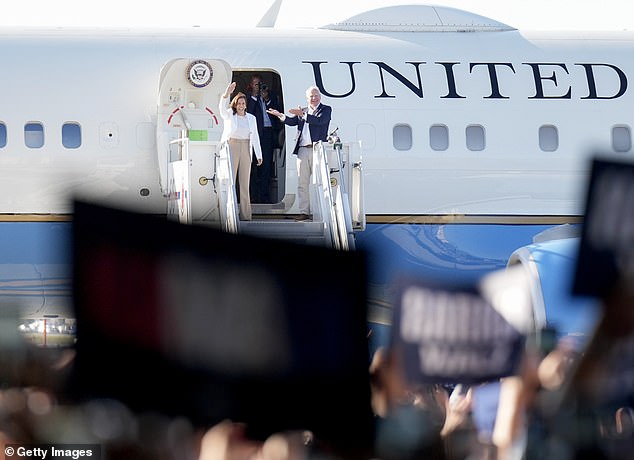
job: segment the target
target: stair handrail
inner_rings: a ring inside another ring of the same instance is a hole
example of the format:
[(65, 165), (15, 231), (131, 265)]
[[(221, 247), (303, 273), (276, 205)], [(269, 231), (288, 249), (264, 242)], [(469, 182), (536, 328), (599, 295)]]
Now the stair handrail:
[(221, 143), (220, 147), (215, 155), (214, 163), (215, 165), (215, 173), (213, 177), (214, 188), (218, 199), (218, 204), (221, 228), (225, 231), (238, 234), (239, 228), (238, 207), (234, 181), (233, 176), (229, 143), (225, 141)]
[(347, 249), (354, 249), (355, 245), (354, 240), (354, 224), (351, 209), (352, 204), (350, 194), (349, 185), (351, 177), (350, 171), (351, 167), (345, 168), (349, 163), (349, 150), (344, 157), (343, 144), (336, 135), (337, 129), (329, 136), (329, 146), (333, 155), (327, 156), (329, 166), (331, 187), (336, 208), (337, 214), (338, 236), (340, 240), (347, 242)]
[[(167, 180), (168, 216), (177, 219), (181, 223), (190, 223), (190, 204), (186, 198), (187, 193), (183, 187), (180, 191), (175, 190), (173, 182)], [(166, 173), (169, 177), (169, 164), (174, 163), (189, 162), (189, 139), (185, 130), (181, 130), (179, 137), (168, 141), (167, 148), (166, 162), (167, 160)], [(187, 170), (186, 178), (187, 182), (186, 189), (188, 192), (191, 186), (189, 175)], [(177, 149), (173, 158), (172, 154), (172, 146), (176, 146)]]
[(331, 185), (330, 169), (325, 149), (322, 142), (316, 142), (313, 147), (313, 183), (317, 192), (317, 200), (321, 217), (324, 223), (324, 231), (328, 238), (329, 245), (336, 249), (349, 250), (348, 238), (346, 230), (345, 217), (341, 194), (333, 192)]

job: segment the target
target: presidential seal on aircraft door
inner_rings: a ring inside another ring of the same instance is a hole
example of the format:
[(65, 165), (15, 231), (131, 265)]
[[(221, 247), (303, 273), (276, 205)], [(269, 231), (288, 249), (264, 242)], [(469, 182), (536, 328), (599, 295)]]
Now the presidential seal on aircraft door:
[(188, 80), (194, 87), (201, 88), (206, 86), (212, 81), (213, 77), (213, 70), (211, 66), (207, 61), (203, 60), (195, 60), (188, 65), (187, 72), (187, 76)]

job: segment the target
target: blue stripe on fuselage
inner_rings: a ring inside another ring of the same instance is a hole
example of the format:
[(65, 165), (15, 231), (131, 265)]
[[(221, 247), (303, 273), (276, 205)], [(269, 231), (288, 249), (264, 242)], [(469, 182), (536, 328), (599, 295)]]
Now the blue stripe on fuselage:
[(69, 265), (71, 261), (71, 238), (72, 224), (68, 222), (0, 222), (0, 264), (62, 264)]
[[(402, 223), (397, 224), (368, 224), (366, 230), (356, 234), (356, 246), (368, 254), (368, 275), (370, 303), (387, 307), (392, 301), (392, 286), (399, 276), (411, 276), (436, 279), (443, 278), (471, 283), (491, 271), (504, 268), (511, 253), (516, 249), (531, 243), (534, 235), (553, 225), (519, 224), (468, 224), (464, 223), (424, 224)], [(72, 224), (68, 222), (0, 222), (0, 278), (7, 280), (25, 279), (34, 276), (21, 268), (15, 269), (24, 265), (37, 266), (38, 277), (52, 279), (67, 276), (70, 281), (72, 256), (71, 250)], [(374, 321), (370, 317), (371, 338), (371, 352), (388, 341), (389, 325)]]
[(504, 268), (510, 255), (515, 249), (531, 243), (534, 235), (553, 225), (521, 224), (478, 224), (449, 223), (445, 224), (368, 224), (366, 230), (355, 235), (357, 248), (364, 250), (369, 254), (369, 281), (373, 284), (384, 285), (392, 282), (400, 275), (432, 278), (447, 277), (459, 281), (471, 282), (494, 270)]
[(368, 257), (369, 311), (369, 344), (371, 357), (378, 347), (389, 344), (390, 326), (381, 321), (375, 321), (374, 317), (383, 319), (388, 316), (396, 293), (394, 289), (399, 277), (408, 277), (451, 280), (460, 283), (472, 283), (494, 270), (504, 269), (512, 252), (518, 248), (532, 243), (533, 236), (553, 226), (549, 224), (476, 224), (453, 223), (441, 224), (368, 224), (365, 231), (356, 234), (356, 247), (367, 252)]
[[(369, 260), (368, 277), (371, 284), (387, 285), (400, 275), (423, 277), (448, 277), (462, 281), (473, 281), (493, 270), (504, 268), (511, 253), (517, 248), (532, 243), (532, 237), (553, 225), (485, 224), (448, 223), (444, 224), (368, 224), (366, 230), (356, 234), (357, 247), (367, 252)], [(71, 264), (71, 250), (72, 224), (68, 222), (0, 222), (0, 264)]]

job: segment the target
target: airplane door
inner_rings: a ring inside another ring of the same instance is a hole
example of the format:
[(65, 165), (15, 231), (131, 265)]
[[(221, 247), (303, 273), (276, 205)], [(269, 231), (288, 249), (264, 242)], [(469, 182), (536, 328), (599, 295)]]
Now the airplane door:
[(218, 112), (219, 99), (231, 81), (232, 70), (228, 63), (222, 60), (178, 58), (166, 63), (161, 70), (159, 82), (156, 134), (158, 159), (161, 190), (164, 196), (168, 197), (168, 215), (175, 216), (182, 222), (202, 219), (203, 215), (209, 214), (216, 206), (216, 200), (212, 198), (213, 188), (207, 182), (198, 179), (212, 177), (214, 169), (214, 154), (218, 151), (222, 130), (222, 120)]

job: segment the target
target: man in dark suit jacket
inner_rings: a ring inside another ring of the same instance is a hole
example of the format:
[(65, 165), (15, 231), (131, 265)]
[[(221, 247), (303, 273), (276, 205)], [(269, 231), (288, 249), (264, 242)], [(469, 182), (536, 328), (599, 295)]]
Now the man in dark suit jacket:
[(321, 92), (316, 86), (310, 86), (306, 92), (308, 107), (288, 110), (291, 116), (287, 116), (276, 110), (269, 110), (270, 114), (277, 116), (284, 124), (298, 127), (296, 143), (293, 152), (298, 157), (298, 186), (297, 195), (300, 215), (296, 220), (305, 220), (310, 219), (310, 201), (309, 192), (310, 176), (313, 168), (312, 157), (313, 143), (320, 141), (327, 141), (329, 127), (332, 111), (331, 107), (321, 103)]
[(274, 141), (278, 130), (279, 120), (267, 113), (267, 109), (274, 109), (279, 110), (279, 104), (276, 96), (264, 82), (259, 74), (253, 74), (247, 92), (247, 112), (255, 116), (257, 123), (258, 131), (263, 159), (262, 163), (258, 168), (252, 167), (250, 183), (250, 191), (251, 201), (255, 203), (271, 203), (270, 190), (270, 185), (272, 174)]

